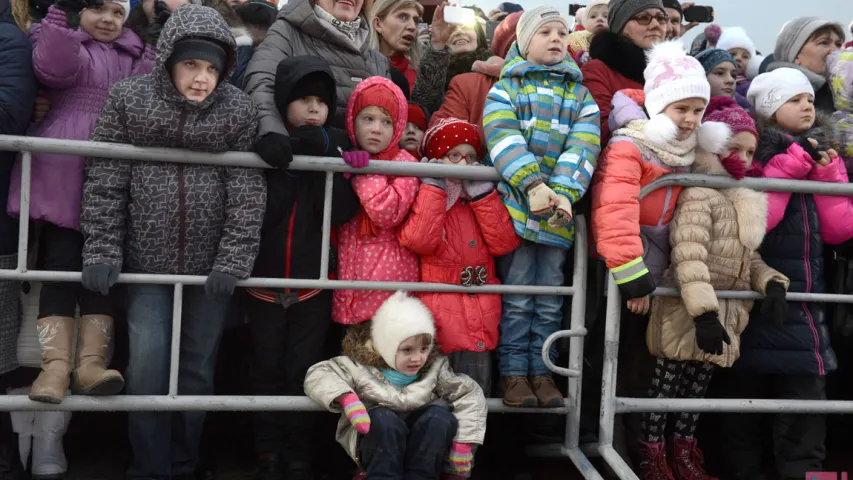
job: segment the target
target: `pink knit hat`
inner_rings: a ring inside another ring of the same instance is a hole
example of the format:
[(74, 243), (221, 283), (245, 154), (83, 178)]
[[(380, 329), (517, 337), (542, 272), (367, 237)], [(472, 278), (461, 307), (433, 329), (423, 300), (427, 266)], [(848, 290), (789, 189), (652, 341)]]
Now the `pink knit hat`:
[(730, 127), (733, 135), (743, 132), (748, 132), (754, 135), (758, 140), (759, 136), (754, 121), (749, 114), (744, 109), (739, 106), (733, 98), (725, 96), (716, 96), (711, 98), (704, 114), (703, 123), (711, 121), (724, 123)]

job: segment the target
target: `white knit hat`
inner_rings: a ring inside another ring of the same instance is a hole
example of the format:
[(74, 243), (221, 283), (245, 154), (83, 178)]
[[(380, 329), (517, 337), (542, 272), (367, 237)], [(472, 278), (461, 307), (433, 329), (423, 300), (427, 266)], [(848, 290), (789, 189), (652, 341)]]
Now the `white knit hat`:
[(129, 17), (130, 12), (131, 8), (130, 0), (104, 0), (107, 2), (115, 3), (121, 6), (124, 11), (124, 15), (123, 22), (126, 22)]
[(756, 112), (764, 118), (769, 118), (784, 104), (793, 97), (805, 93), (815, 95), (813, 86), (805, 74), (796, 69), (787, 67), (777, 69), (757, 76), (752, 82), (747, 94), (747, 99), (754, 107)]
[(556, 8), (544, 6), (541, 6), (530, 10), (525, 11), (519, 20), (516, 30), (517, 36), (517, 44), (521, 55), (526, 58), (532, 37), (541, 26), (547, 23), (554, 22), (560, 22), (568, 29), (568, 21)]
[(644, 71), (646, 100), (645, 105), (650, 118), (660, 113), (670, 104), (677, 101), (692, 98), (703, 98), (707, 102), (710, 97), (710, 88), (705, 71), (700, 62), (686, 54), (681, 43), (677, 41), (670, 41), (657, 44), (649, 51), (647, 67)]
[(727, 27), (722, 30), (720, 38), (716, 44), (716, 48), (728, 51), (735, 48), (740, 48), (749, 52), (752, 58), (756, 55), (756, 49), (754, 43), (743, 28), (739, 27)]
[(403, 291), (398, 291), (386, 300), (375, 313), (372, 320), (371, 333), (374, 348), (391, 368), (396, 368), (396, 355), (400, 344), (406, 339), (419, 334), (428, 334), (435, 338), (435, 328), (432, 313), (419, 299), (409, 296)]
[(587, 19), (588, 15), (592, 8), (603, 5), (607, 6), (610, 0), (588, 0), (586, 5), (583, 9), (583, 15), (577, 18), (578, 23), (583, 24)]

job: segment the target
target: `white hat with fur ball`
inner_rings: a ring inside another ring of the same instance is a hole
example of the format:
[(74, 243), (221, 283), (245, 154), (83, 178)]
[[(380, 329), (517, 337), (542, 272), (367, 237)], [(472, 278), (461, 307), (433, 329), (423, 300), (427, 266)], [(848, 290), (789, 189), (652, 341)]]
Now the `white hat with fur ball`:
[(371, 335), (374, 348), (391, 368), (395, 368), (397, 351), (401, 343), (408, 338), (422, 334), (427, 334), (435, 338), (435, 327), (432, 312), (417, 298), (408, 296), (405, 291), (397, 291), (382, 304), (372, 318)]

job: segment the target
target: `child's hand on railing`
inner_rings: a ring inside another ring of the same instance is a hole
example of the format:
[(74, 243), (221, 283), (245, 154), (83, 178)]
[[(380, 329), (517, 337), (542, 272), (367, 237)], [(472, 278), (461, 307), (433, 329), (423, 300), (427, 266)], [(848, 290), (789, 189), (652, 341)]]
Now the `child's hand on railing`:
[(552, 228), (558, 229), (567, 227), (572, 222), (572, 206), (567, 196), (558, 194), (557, 197), (554, 214), (548, 219), (548, 225)]
[(114, 286), (120, 273), (119, 269), (113, 266), (105, 264), (96, 264), (87, 266), (82, 271), (82, 284), (88, 290), (101, 293), (102, 295), (107, 296), (111, 287)]
[(352, 425), (359, 434), (367, 434), (370, 429), (371, 421), (365, 406), (360, 400), (358, 396), (354, 393), (347, 393), (338, 398), (338, 402), (343, 409), (345, 414)]
[(639, 298), (629, 299), (627, 302), (627, 308), (633, 313), (637, 315), (644, 315), (648, 314), (650, 307), (650, 300), (649, 296), (645, 296)]
[(723, 343), (730, 345), (731, 340), (725, 328), (720, 322), (717, 312), (706, 312), (694, 319), (696, 340), (697, 346), (705, 352), (714, 355), (719, 355), (723, 353)]
[(235, 276), (225, 273), (216, 271), (212, 271), (207, 278), (205, 285), (205, 292), (208, 297), (225, 297), (233, 295), (236, 286), (237, 280)]

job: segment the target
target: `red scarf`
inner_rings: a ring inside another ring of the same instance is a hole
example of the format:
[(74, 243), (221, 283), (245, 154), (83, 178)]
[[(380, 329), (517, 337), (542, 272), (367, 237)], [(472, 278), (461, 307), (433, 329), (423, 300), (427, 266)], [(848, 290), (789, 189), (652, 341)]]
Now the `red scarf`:
[(410, 91), (407, 93), (411, 94), (416, 81), (417, 73), (411, 66), (410, 61), (404, 56), (400, 55), (397, 55), (389, 57), (390, 67), (397, 69), (405, 76), (409, 84)]

